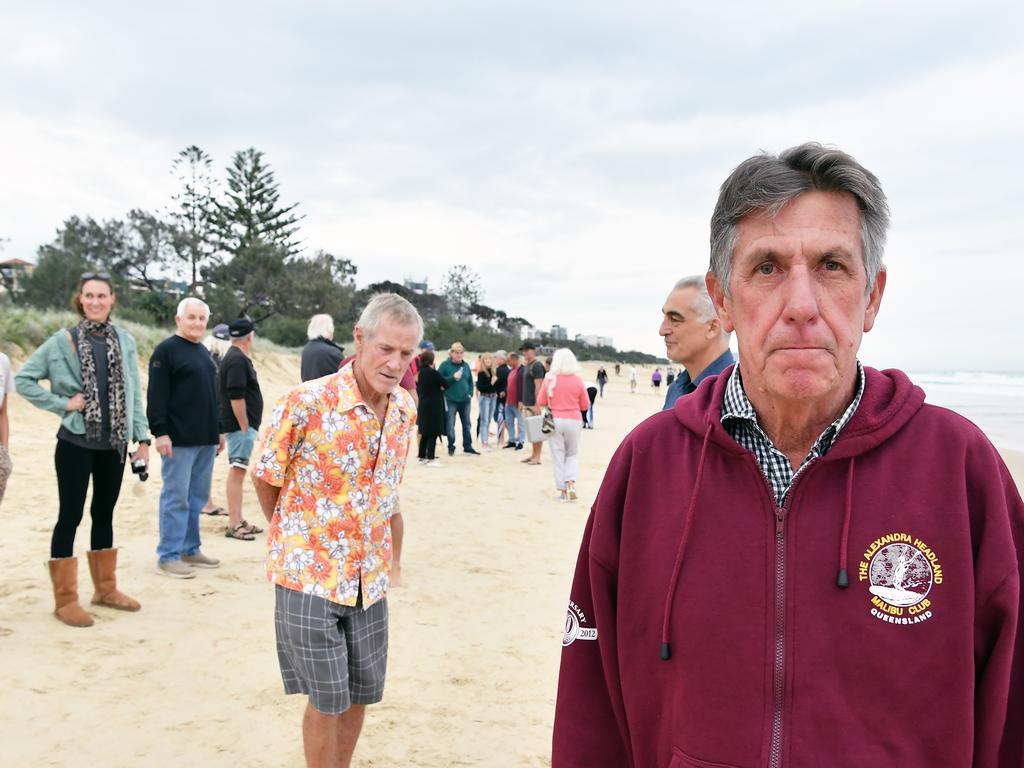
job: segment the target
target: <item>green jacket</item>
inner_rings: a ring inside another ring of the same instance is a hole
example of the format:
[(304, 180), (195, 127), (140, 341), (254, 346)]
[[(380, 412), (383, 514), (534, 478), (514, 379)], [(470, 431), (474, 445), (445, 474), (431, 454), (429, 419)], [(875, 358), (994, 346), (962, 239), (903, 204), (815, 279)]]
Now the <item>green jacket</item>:
[[(70, 397), (83, 391), (82, 377), (78, 354), (71, 344), (67, 330), (61, 329), (48, 338), (29, 358), (15, 376), (15, 385), (18, 393), (35, 406), (62, 416), (62, 425), (75, 434), (82, 435), (86, 432), (84, 414), (80, 411), (67, 412), (67, 404)], [(127, 432), (128, 440), (132, 442), (149, 439), (149, 428), (143, 404), (138, 367), (136, 345), (133, 336), (115, 325), (124, 361)], [(38, 382), (44, 378), (50, 381), (50, 390), (43, 388)]]
[(464, 361), (461, 365), (463, 374), (460, 380), (456, 381), (453, 374), (461, 367), (455, 365), (449, 358), (442, 362), (437, 370), (447, 384), (444, 394), (446, 400), (455, 403), (460, 403), (468, 399), (472, 398), (474, 389), (472, 371), (468, 363)]

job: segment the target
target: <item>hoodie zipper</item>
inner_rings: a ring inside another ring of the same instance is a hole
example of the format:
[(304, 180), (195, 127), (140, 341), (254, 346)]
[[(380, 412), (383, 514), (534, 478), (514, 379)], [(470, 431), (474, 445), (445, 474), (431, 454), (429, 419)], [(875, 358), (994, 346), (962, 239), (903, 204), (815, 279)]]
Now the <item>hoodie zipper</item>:
[(792, 495), (798, 481), (817, 460), (816, 456), (797, 471), (790, 483), (785, 502), (781, 505), (776, 504), (774, 490), (764, 472), (760, 470), (774, 507), (776, 553), (774, 583), (775, 601), (775, 645), (773, 675), (773, 714), (769, 764), (769, 768), (782, 768), (781, 749), (783, 730), (786, 631), (785, 622), (785, 596), (786, 592), (785, 569), (785, 526), (787, 515), (787, 503), (792, 499)]

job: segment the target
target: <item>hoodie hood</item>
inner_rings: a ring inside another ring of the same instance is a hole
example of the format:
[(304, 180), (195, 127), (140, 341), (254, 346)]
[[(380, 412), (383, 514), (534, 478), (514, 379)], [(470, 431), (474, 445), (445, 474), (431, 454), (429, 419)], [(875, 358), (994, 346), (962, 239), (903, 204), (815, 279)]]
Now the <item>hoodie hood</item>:
[[(864, 367), (866, 380), (864, 394), (856, 412), (822, 461), (832, 461), (845, 459), (862, 454), (882, 443), (902, 428), (924, 404), (925, 395), (922, 389), (912, 383), (902, 371), (891, 369), (880, 371), (870, 367)], [(678, 422), (695, 434), (706, 435), (710, 442), (726, 452), (741, 454), (746, 450), (735, 442), (721, 424), (721, 406), (728, 381), (735, 366), (730, 366), (719, 375), (705, 379), (691, 395), (678, 399), (672, 411)]]

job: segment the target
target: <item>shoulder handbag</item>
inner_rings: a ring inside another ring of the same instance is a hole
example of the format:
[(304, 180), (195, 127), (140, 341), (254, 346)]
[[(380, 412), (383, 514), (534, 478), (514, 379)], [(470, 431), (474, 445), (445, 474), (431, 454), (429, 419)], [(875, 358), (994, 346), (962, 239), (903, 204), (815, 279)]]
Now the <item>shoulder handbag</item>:
[(549, 407), (545, 406), (542, 413), (542, 418), (541, 431), (545, 434), (551, 434), (555, 431), (554, 417)]

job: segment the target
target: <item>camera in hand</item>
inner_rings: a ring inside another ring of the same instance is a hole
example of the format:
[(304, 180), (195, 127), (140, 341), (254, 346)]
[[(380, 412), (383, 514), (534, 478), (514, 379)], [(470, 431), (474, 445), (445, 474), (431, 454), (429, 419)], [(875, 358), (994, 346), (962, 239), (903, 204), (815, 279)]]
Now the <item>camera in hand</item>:
[(142, 458), (134, 460), (131, 464), (131, 469), (133, 474), (138, 475), (140, 481), (143, 482), (147, 481), (149, 476), (148, 471), (148, 464)]

